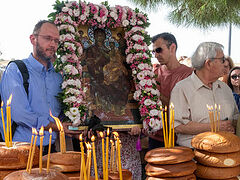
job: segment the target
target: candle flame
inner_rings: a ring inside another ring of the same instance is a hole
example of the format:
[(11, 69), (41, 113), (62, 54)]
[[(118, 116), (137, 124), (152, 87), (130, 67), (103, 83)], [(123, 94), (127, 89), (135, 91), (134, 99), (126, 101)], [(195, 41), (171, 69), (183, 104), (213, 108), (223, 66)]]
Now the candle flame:
[(208, 110), (210, 110), (210, 108), (208, 104), (206, 104)]
[(3, 104), (3, 100), (1, 103), (1, 107), (2, 107), (4, 103)]
[(44, 129), (43, 125), (40, 129), (39, 134), (41, 137), (44, 133)]
[(92, 136), (91, 139), (92, 142), (96, 141), (95, 140), (95, 136)]
[(12, 99), (12, 93), (7, 101), (7, 105), (8, 107), (11, 103)]
[(52, 134), (52, 128), (50, 128), (49, 131), (50, 134)]
[(33, 127), (34, 131), (34, 134), (37, 135), (38, 135), (38, 133), (36, 129), (34, 128)]
[(99, 132), (100, 137), (103, 138), (103, 132)]
[(82, 141), (82, 134), (79, 135), (79, 140)]
[(113, 132), (113, 134), (117, 137), (120, 135), (116, 132)]
[(110, 131), (108, 127), (107, 130), (107, 136), (109, 136)]
[(174, 109), (174, 105), (171, 101), (170, 108)]
[(34, 128), (32, 128), (32, 134), (34, 134), (35, 130), (34, 132)]
[(160, 106), (160, 110), (162, 111), (162, 106)]
[(217, 104), (215, 104), (215, 110), (217, 110)]
[(220, 112), (221, 107), (220, 109), (220, 104), (218, 107), (218, 108)]
[(165, 106), (165, 111), (167, 111), (167, 106)]
[(112, 140), (110, 140), (110, 142), (113, 146), (114, 145), (114, 141)]
[(51, 110), (50, 111), (50, 116), (55, 120), (57, 127), (59, 131), (63, 131), (63, 127), (59, 119), (59, 118), (56, 117), (52, 115)]

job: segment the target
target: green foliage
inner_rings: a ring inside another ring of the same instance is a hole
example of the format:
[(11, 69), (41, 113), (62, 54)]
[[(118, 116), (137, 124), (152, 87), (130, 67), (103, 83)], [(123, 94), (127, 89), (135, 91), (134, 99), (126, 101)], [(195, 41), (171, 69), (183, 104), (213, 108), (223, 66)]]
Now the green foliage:
[(203, 28), (209, 28), (215, 26), (223, 26), (227, 25), (231, 23), (235, 25), (240, 25), (240, 18), (239, 14), (240, 10), (240, 1), (232, 0), (175, 0), (129, 0), (142, 7), (152, 10), (156, 9), (160, 5), (167, 5), (173, 8), (173, 11), (169, 13), (168, 17), (171, 22), (177, 25), (189, 26), (193, 26)]

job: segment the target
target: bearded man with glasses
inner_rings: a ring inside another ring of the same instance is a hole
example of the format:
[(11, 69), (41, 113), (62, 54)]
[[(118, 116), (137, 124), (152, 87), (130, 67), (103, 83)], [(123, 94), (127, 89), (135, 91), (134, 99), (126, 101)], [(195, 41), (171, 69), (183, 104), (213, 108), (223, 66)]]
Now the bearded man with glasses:
[[(159, 64), (154, 64), (153, 66), (153, 70), (157, 77), (156, 79), (159, 84), (158, 87), (159, 92), (160, 90), (160, 98), (162, 102), (163, 107), (168, 106), (169, 106), (169, 104), (170, 94), (172, 90), (176, 83), (184, 79), (190, 75), (192, 73), (193, 69), (182, 64), (180, 64), (176, 57), (177, 43), (176, 39), (175, 38), (172, 34), (166, 32), (154, 36), (152, 39), (153, 46), (153, 50), (152, 52), (155, 57), (158, 60)], [(159, 147), (164, 147), (164, 143), (162, 129), (161, 130), (157, 132), (154, 136), (152, 134), (149, 138), (149, 149), (153, 149)]]
[[(33, 51), (28, 58), (21, 60), (26, 66), (27, 71), (29, 75), (28, 82), (28, 94), (23, 83), (23, 77), (15, 63), (10, 63), (7, 67), (4, 73), (1, 81), (0, 90), (1, 96), (4, 103), (4, 108), (5, 110), (6, 103), (11, 93), (12, 95), (11, 112), (12, 118), (12, 122), (16, 123), (16, 130), (13, 137), (13, 141), (26, 142), (31, 142), (32, 128), (36, 128), (38, 131), (42, 126), (44, 127), (43, 154), (47, 154), (50, 135), (48, 131), (50, 127), (55, 131), (59, 131), (58, 130), (53, 118), (50, 117), (49, 110), (51, 110), (52, 114), (57, 117), (60, 115), (61, 109), (57, 97), (61, 90), (62, 76), (58, 73), (56, 73), (52, 63), (55, 59), (59, 41), (59, 32), (55, 24), (45, 20), (41, 20), (35, 26), (33, 32), (30, 36), (30, 41), (33, 46)], [(57, 134), (53, 131), (52, 136), (52, 144), (54, 144)], [(67, 124), (63, 123), (66, 134), (68, 132), (67, 128)], [(3, 127), (1, 123), (0, 129), (3, 136)], [(52, 146), (51, 150), (55, 151), (55, 146)], [(40, 142), (38, 139), (36, 144), (39, 146)], [(6, 119), (6, 113), (3, 118)]]
[(173, 102), (175, 111), (175, 131), (177, 135), (177, 144), (181, 146), (186, 146), (192, 148), (191, 141), (194, 136), (202, 132), (211, 131), (211, 124), (210, 122), (208, 105), (213, 107), (215, 112), (215, 107), (220, 112), (220, 116), (218, 124), (219, 131), (225, 131), (235, 133), (235, 128), (239, 114), (238, 109), (231, 91), (227, 84), (217, 79), (224, 74), (226, 62), (223, 51), (223, 47), (221, 44), (214, 42), (203, 42), (198, 47), (191, 58), (194, 71), (190, 76), (176, 84), (171, 93), (170, 101)]

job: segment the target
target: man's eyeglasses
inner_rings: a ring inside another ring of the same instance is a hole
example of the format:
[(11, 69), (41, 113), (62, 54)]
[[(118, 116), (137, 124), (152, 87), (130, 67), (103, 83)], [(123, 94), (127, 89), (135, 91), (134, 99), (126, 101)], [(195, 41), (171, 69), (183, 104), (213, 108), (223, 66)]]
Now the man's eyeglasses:
[(43, 35), (35, 34), (35, 36), (39, 36), (43, 37), (43, 39), (49, 42), (54, 41), (55, 44), (58, 44), (59, 43), (59, 39), (55, 38), (52, 37), (47, 35)]
[(157, 53), (161, 53), (163, 49), (160, 47), (159, 47), (152, 51), (153, 54)]
[(240, 79), (240, 74), (238, 75), (234, 74), (236, 75), (232, 75), (231, 78), (235, 80), (238, 79)]
[(214, 59), (220, 59), (222, 64), (224, 64), (224, 63), (226, 60), (226, 58), (224, 57), (220, 58), (211, 58)]

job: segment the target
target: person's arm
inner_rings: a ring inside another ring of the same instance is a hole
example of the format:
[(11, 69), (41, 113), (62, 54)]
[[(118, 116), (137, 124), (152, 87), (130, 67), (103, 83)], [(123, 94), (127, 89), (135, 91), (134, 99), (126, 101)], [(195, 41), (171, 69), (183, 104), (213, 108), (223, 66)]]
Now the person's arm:
[(48, 114), (38, 114), (32, 110), (32, 109), (29, 103), (29, 99), (25, 90), (22, 83), (23, 83), (22, 76), (16, 65), (13, 63), (11, 63), (6, 70), (2, 78), (1, 87), (1, 91), (2, 99), (5, 105), (6, 105), (8, 99), (11, 94), (12, 94), (11, 111), (12, 118), (17, 124), (18, 125), (27, 127), (31, 128), (33, 127), (39, 129), (41, 128), (41, 126), (45, 127), (51, 122), (50, 117)]

